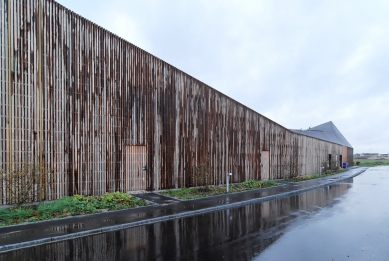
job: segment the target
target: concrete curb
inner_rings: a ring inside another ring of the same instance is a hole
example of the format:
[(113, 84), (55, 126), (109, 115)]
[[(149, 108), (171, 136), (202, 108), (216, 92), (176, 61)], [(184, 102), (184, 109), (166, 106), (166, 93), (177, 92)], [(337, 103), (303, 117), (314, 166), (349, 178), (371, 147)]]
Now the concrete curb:
[(268, 201), (296, 195), (312, 190), (350, 179), (366, 171), (368, 167), (342, 179), (334, 180), (330, 180), (324, 183), (297, 190), (264, 197), (237, 202), (224, 205), (197, 210), (190, 211), (183, 213), (174, 214), (161, 217), (152, 218), (140, 221), (106, 227), (100, 229), (96, 229), (74, 233), (66, 235), (57, 236), (25, 242), (0, 246), (0, 253), (4, 252), (36, 245), (55, 242), (87, 236), (124, 229), (125, 229), (142, 225), (146, 225), (169, 220), (187, 217), (210, 212), (223, 210)]

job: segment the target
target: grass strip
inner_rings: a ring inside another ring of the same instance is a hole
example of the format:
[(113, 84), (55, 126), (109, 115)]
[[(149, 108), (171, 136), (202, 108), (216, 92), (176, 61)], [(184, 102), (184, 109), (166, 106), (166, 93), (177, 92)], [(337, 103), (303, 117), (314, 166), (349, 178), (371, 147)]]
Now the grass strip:
[(367, 159), (359, 158), (361, 159), (355, 158), (354, 159), (354, 166), (363, 166), (367, 167), (384, 166), (388, 166), (389, 164), (389, 160), (387, 159)]
[[(180, 199), (185, 200), (194, 199), (225, 194), (226, 194), (226, 184), (221, 186), (207, 186), (186, 188), (176, 189), (172, 189), (159, 192), (160, 194)], [(260, 180), (248, 180), (241, 183), (234, 183), (230, 184), (229, 189), (230, 193), (233, 192), (237, 192), (249, 190), (269, 187), (278, 185), (275, 181), (271, 180), (264, 181)]]
[(91, 196), (75, 195), (70, 197), (66, 196), (49, 203), (41, 203), (37, 205), (5, 208), (0, 208), (0, 226), (4, 226), (26, 222), (34, 222), (42, 220), (48, 220), (56, 218), (61, 218), (69, 216), (74, 216), (115, 210), (132, 208), (142, 206), (146, 206), (147, 204), (145, 200), (134, 197), (126, 193), (118, 192), (114, 192), (112, 193), (107, 193), (102, 196)]
[(290, 178), (286, 178), (282, 180), (284, 181), (289, 182), (299, 182), (313, 179), (325, 177), (333, 175), (338, 174), (345, 171), (346, 169), (341, 168), (335, 171), (328, 171), (321, 174), (310, 174), (303, 176), (298, 176)]

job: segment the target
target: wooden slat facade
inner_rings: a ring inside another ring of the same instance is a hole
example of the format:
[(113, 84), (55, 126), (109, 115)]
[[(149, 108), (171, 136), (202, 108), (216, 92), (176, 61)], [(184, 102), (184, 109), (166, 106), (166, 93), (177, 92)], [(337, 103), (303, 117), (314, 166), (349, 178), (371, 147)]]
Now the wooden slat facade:
[[(282, 163), (292, 157), (297, 158), (303, 166), (302, 174), (317, 172), (320, 164), (328, 158), (328, 154), (342, 155), (342, 146), (294, 133), (152, 55), (65, 8), (52, 0), (0, 0), (0, 89), (0, 164), (2, 169), (16, 168), (25, 163), (41, 162), (54, 171), (53, 175), (42, 183), (39, 199), (51, 200), (65, 195), (82, 194), (100, 195), (107, 191), (140, 189), (155, 190), (193, 185), (192, 169), (202, 156), (209, 157), (213, 171), (211, 184), (221, 184), (225, 182), (225, 172), (233, 172), (233, 182), (261, 178), (261, 151), (269, 151), (269, 179), (283, 177)], [(127, 146), (142, 146), (145, 150), (147, 170), (143, 174), (145, 179), (144, 183), (135, 185), (132, 174), (126, 173), (130, 168), (126, 154)], [(6, 195), (4, 185), (0, 185), (1, 203), (5, 203)]]

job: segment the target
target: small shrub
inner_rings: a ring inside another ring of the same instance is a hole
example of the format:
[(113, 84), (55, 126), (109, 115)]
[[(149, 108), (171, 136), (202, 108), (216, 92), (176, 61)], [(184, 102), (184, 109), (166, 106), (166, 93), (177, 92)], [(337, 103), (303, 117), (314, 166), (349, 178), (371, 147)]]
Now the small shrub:
[(323, 173), (329, 173), (337, 171), (342, 167), (338, 166), (340, 165), (340, 162), (334, 159), (329, 162), (330, 161), (323, 161), (321, 165), (322, 168), (323, 166)]
[(132, 198), (132, 196), (126, 193), (116, 192), (112, 192), (114, 193), (105, 193), (101, 198), (102, 201), (105, 202), (109, 202), (122, 203), (128, 201), (130, 201)]
[(264, 186), (267, 187), (275, 186), (278, 184), (273, 180), (267, 180), (265, 181), (264, 182)]
[[(50, 175), (52, 171), (45, 168), (44, 164), (32, 163), (30, 164), (23, 164), (18, 168), (11, 168), (7, 170), (0, 170), (0, 180), (5, 188), (5, 195), (7, 204), (16, 204), (18, 207), (29, 201), (39, 200), (40, 195), (40, 191), (43, 185), (42, 182), (50, 179)], [(36, 186), (38, 190), (35, 189)]]
[(295, 159), (291, 158), (291, 159), (283, 163), (282, 166), (284, 170), (284, 178), (292, 178), (296, 177), (300, 174), (302, 166), (303, 165), (298, 163), (298, 159)]
[(212, 174), (212, 170), (210, 160), (208, 157), (204, 157), (200, 159), (200, 161), (194, 166), (193, 167), (193, 173), (195, 181), (195, 184), (201, 192), (206, 192), (210, 191), (209, 185), (210, 183), (210, 179)]
[(263, 181), (257, 180), (247, 180), (241, 183), (240, 184), (245, 187), (250, 189), (254, 188), (258, 188), (262, 187), (263, 183)]

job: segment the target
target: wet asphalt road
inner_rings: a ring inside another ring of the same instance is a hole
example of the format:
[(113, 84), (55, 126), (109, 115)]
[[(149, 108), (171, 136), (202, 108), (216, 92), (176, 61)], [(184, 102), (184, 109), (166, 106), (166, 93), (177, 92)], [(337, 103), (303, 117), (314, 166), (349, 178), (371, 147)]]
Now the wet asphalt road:
[(374, 167), (356, 177), (345, 194), (335, 199), (334, 204), (308, 216), (306, 220), (300, 220), (286, 229), (282, 237), (262, 251), (256, 254), (254, 260), (376, 260), (389, 261), (389, 167)]
[(389, 260), (389, 206), (388, 202), (389, 174), (389, 167), (375, 167), (352, 179), (288, 197), (245, 206), (177, 219), (100, 234), (32, 247), (0, 254), (0, 260)]
[(49, 221), (33, 223), (4, 227), (0, 227), (0, 253), (13, 248), (19, 248), (44, 243), (101, 233), (164, 221), (169, 219), (180, 218), (230, 208), (257, 203), (287, 196), (299, 194), (307, 190), (311, 190), (316, 187), (328, 185), (340, 180), (344, 180), (357, 175), (366, 170), (368, 168), (353, 168), (342, 173), (320, 179), (311, 180), (298, 183), (283, 184), (278, 186), (264, 189), (254, 190), (238, 193), (233, 193), (193, 200), (181, 201), (174, 200), (154, 193), (150, 193), (139, 195), (148, 200), (157, 203), (156, 205), (125, 210), (108, 212), (92, 215), (77, 216)]

